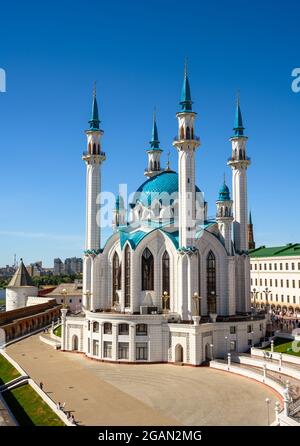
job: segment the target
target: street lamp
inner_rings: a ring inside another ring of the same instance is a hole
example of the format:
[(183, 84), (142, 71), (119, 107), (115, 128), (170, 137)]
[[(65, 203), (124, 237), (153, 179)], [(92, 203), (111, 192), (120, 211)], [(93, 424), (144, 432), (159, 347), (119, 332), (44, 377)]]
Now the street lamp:
[(201, 316), (201, 306), (200, 304), (201, 298), (197, 292), (194, 292), (193, 296), (192, 296), (195, 308), (195, 316)]
[(86, 304), (84, 305), (84, 309), (87, 310), (91, 309), (90, 308), (90, 298), (92, 294), (90, 291), (91, 290), (86, 290), (83, 294), (86, 298)]
[(63, 308), (67, 308), (67, 306), (65, 302), (65, 298), (67, 294), (67, 292), (66, 288), (63, 288), (60, 293), (63, 299)]
[(214, 345), (212, 344), (210, 344), (211, 354), (211, 360), (213, 360), (213, 349)]
[(269, 398), (266, 398), (265, 403), (266, 401), (267, 409), (267, 424), (269, 427), (270, 423), (270, 417), (269, 410), (270, 404), (271, 402)]
[(264, 292), (266, 296), (266, 305), (267, 323), (267, 329), (268, 333), (271, 333), (272, 331), (272, 325), (270, 328), (271, 322), (270, 312), (271, 312), (269, 303), (268, 296), (271, 291), (266, 287), (264, 291)]
[(252, 294), (253, 300), (254, 301), (253, 306), (252, 308), (254, 309), (254, 313), (256, 313), (256, 301), (258, 293), (259, 292), (255, 289), (257, 288), (253, 288), (253, 290), (251, 294)]
[(226, 351), (225, 360), (228, 354), (228, 336), (226, 336), (224, 337), (225, 341)]
[(253, 339), (254, 331), (251, 331), (250, 335), (251, 333), (251, 347), (253, 347)]
[(163, 313), (166, 313), (168, 310), (168, 302), (170, 297), (167, 291), (164, 291), (163, 294), (162, 298), (163, 300)]

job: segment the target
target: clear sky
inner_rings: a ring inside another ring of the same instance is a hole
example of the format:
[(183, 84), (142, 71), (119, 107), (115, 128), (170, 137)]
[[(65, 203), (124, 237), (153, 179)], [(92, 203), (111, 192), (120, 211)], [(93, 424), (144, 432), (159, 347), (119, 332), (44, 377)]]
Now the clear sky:
[(216, 197), (225, 171), (229, 185), (232, 176), (225, 162), (232, 152), (228, 139), (232, 133), (236, 92), (240, 89), (243, 118), (249, 140), (247, 153), (253, 159), (248, 174), (249, 204), (252, 210), (256, 244), (274, 245), (300, 241), (299, 229), (300, 95), (291, 91), (292, 69), (300, 66), (299, 39), (300, 1), (212, 1), (192, 0), (185, 2), (175, 0), (127, 1), (116, 0), (42, 1), (29, 1), (2, 2), (0, 21), (0, 67), (7, 71), (7, 93), (0, 93), (0, 136), (1, 160), (0, 191), (0, 265), (12, 264), (14, 252), (28, 262), (40, 260), (50, 267), (55, 257), (81, 256), (84, 248), (85, 168), (81, 156), (86, 144), (85, 129), (90, 116), (93, 81), (97, 81), (97, 92), (104, 135), (103, 144), (107, 159), (103, 166), (103, 189), (116, 192), (119, 183), (127, 183), (130, 191), (134, 191), (144, 180), (143, 172), (146, 165), (146, 150), (150, 138), (153, 107), (157, 107), (158, 129), (165, 163), (167, 150), (171, 150), (171, 167), (176, 168), (176, 153), (171, 142), (177, 131), (176, 113), (183, 79), (184, 58), (188, 57), (191, 88), (197, 119), (197, 134), (201, 135), (202, 145), (197, 154), (197, 182), (209, 203), (209, 215), (214, 215)]

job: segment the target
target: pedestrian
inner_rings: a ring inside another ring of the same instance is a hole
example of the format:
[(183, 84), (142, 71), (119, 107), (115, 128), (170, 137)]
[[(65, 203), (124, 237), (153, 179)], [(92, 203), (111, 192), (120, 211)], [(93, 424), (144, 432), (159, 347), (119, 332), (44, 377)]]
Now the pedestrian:
[(57, 409), (60, 410), (61, 410), (61, 405), (59, 401), (57, 404)]
[(43, 390), (43, 382), (40, 382), (40, 389)]

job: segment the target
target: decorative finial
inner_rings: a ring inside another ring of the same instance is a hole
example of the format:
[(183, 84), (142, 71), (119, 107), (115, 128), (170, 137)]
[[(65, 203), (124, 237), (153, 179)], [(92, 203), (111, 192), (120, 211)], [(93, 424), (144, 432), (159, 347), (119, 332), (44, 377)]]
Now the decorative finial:
[(226, 184), (226, 176), (225, 171), (223, 175), (224, 180), (224, 184)]
[(168, 151), (167, 156), (167, 161), (166, 170), (170, 170), (170, 151)]
[(93, 94), (94, 99), (96, 96), (96, 81), (94, 81)]
[(189, 58), (185, 57), (184, 73), (185, 77), (187, 77), (188, 73), (188, 59)]
[(153, 117), (153, 121), (156, 122), (156, 106), (154, 106)]
[(240, 89), (238, 89), (237, 92), (237, 106), (240, 106)]

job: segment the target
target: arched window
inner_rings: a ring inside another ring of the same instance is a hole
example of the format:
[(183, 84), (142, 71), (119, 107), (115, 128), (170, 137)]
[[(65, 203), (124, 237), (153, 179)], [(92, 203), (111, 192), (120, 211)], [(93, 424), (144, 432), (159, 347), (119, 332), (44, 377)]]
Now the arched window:
[(142, 290), (153, 290), (154, 288), (154, 261), (153, 256), (151, 252), (148, 248), (145, 248), (145, 249), (142, 256)]
[(88, 146), (88, 152), (91, 153), (91, 143), (89, 143)]
[(93, 147), (93, 154), (94, 154), (98, 153), (96, 151), (96, 145), (94, 142)]
[(93, 332), (95, 333), (99, 333), (99, 323), (97, 322), (93, 322)]
[(239, 159), (242, 159), (242, 151), (240, 148), (239, 153)]
[(98, 144), (98, 153), (100, 153), (100, 144)]
[(116, 290), (120, 290), (121, 286), (121, 267), (118, 255), (116, 251), (113, 257), (113, 304), (119, 302), (119, 296)]
[(188, 139), (189, 141), (190, 137), (190, 129), (188, 125), (186, 128), (186, 139)]
[(125, 307), (130, 307), (130, 293), (131, 291), (130, 287), (131, 269), (131, 257), (130, 248), (127, 244), (125, 251)]
[[(170, 291), (170, 260), (169, 255), (167, 251), (165, 251), (162, 257), (162, 293), (163, 293), (167, 292), (169, 297)], [(164, 308), (166, 309), (170, 309), (170, 299), (167, 299), (165, 303), (166, 304)]]
[(104, 324), (104, 334), (112, 334), (112, 324), (107, 322), (105, 323)]
[(225, 207), (225, 217), (228, 217), (228, 209), (229, 208)]
[(191, 128), (191, 139), (194, 139), (194, 130), (195, 129)]
[(210, 251), (207, 257), (207, 295), (208, 313), (216, 313), (216, 261), (215, 256), (212, 251)]

